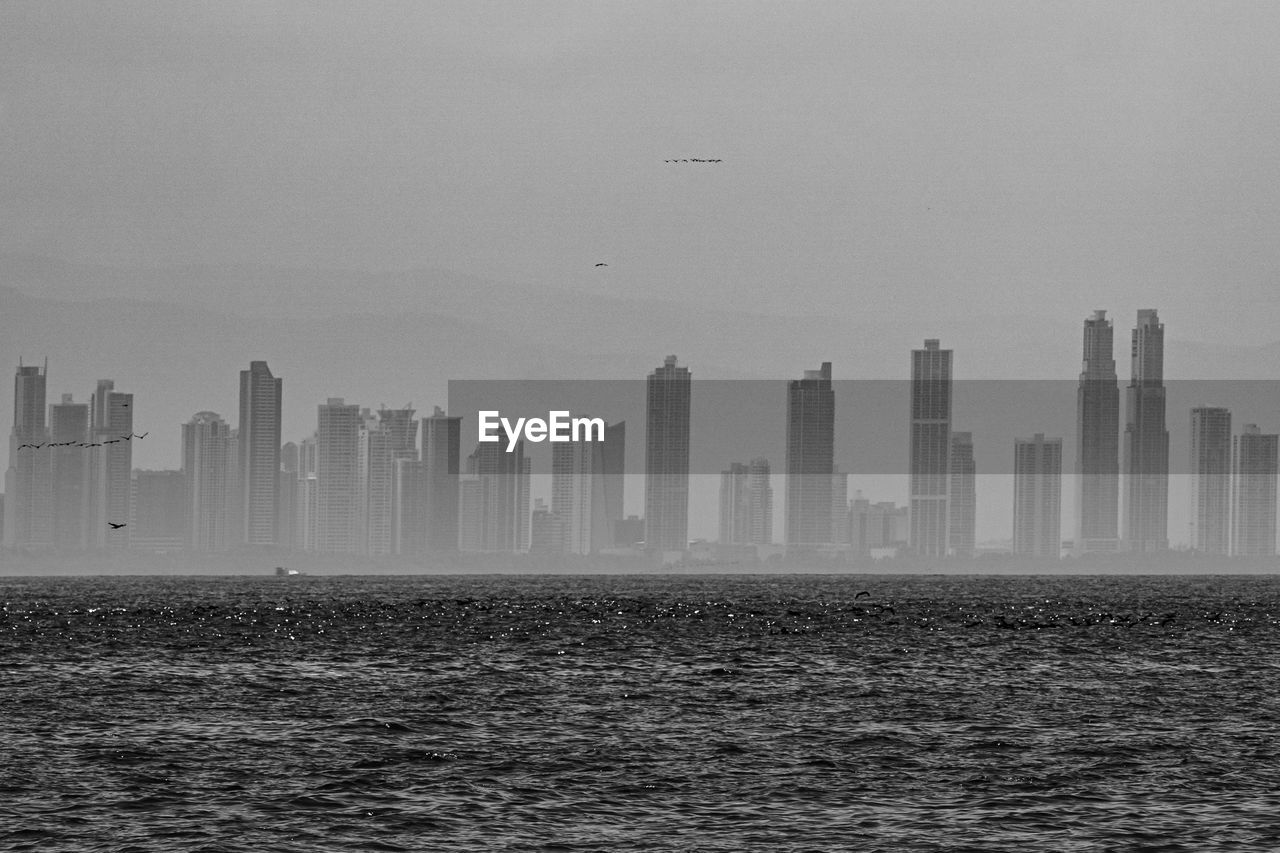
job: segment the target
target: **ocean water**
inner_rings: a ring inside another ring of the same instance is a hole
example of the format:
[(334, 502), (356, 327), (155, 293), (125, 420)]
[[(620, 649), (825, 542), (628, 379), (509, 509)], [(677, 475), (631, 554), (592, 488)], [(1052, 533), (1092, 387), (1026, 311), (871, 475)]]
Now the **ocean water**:
[(1273, 577), (1093, 577), (655, 576), (609, 577), (5, 578), (0, 584), (0, 851), (387, 851), (1280, 850), (1280, 579)]

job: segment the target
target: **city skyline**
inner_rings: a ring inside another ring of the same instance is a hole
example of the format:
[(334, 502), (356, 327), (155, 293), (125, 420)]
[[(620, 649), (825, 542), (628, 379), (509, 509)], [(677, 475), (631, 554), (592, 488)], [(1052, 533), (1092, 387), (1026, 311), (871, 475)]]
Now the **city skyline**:
[[(254, 519), (267, 521), (264, 548), (276, 545), (326, 553), (408, 556), (425, 552), (431, 539), (448, 549), (458, 548), (459, 522), (438, 519), (436, 535), (430, 536), (429, 506), (434, 499), (446, 516), (463, 501), (456, 461), (462, 419), (436, 407), (432, 415), (418, 419), (412, 406), (396, 409), (383, 406), (376, 411), (334, 398), (321, 405), (314, 435), (275, 448), (276, 464), (268, 509), (262, 516), (244, 511), (247, 441), (219, 415), (205, 409), (183, 425), (183, 471), (189, 471), (185, 547), (195, 550), (221, 550), (247, 543), (247, 524)], [(32, 499), (6, 501), (6, 517), (40, 519), (41, 531), (21, 533), (22, 523), (6, 528), (7, 542), (21, 538), (27, 547), (83, 542), (92, 547), (127, 545), (135, 530), (93, 530), (91, 520), (119, 516), (120, 496), (120, 458), (135, 443), (111, 432), (133, 422), (132, 396), (116, 392), (112, 380), (101, 380), (89, 404), (76, 404), (72, 395), (63, 394), (61, 403), (47, 403), (48, 425), (36, 410), (47, 395), (47, 365), (42, 368), (20, 364), (15, 375), (14, 413), (21, 428), (12, 435), (10, 476), (19, 484), (22, 466), (42, 472), (28, 489)], [(971, 520), (983, 503), (974, 484), (985, 472), (974, 460), (973, 432), (951, 432), (949, 415), (951, 403), (951, 350), (942, 350), (936, 339), (927, 339), (924, 349), (913, 350), (910, 445), (912, 501), (906, 505), (914, 536), (922, 536), (930, 518), (946, 521), (946, 545), (933, 540), (931, 555), (963, 556), (978, 551)], [(867, 523), (865, 511), (859, 517), (847, 497), (849, 475), (834, 464), (835, 400), (830, 362), (787, 383), (786, 428), (787, 465), (782, 473), (787, 500), (780, 544), (793, 553), (818, 546), (825, 552), (847, 550), (868, 537), (855, 538), (854, 526)], [(1217, 477), (1216, 491), (1223, 492), (1227, 475), (1238, 493), (1238, 474), (1222, 472), (1231, 414), (1225, 408), (1190, 408), (1192, 450), (1187, 469), (1192, 490), (1192, 519), (1188, 526), (1192, 547), (1211, 553), (1236, 553), (1236, 546), (1223, 544), (1228, 516), (1219, 497), (1214, 509), (1197, 508), (1207, 477)], [(574, 447), (583, 471), (572, 470), (573, 453), (552, 455), (552, 517), (562, 518), (559, 536), (567, 552), (590, 553), (612, 546), (613, 529), (625, 516), (621, 487), (609, 488), (609, 510), (585, 524), (569, 507), (584, 498), (566, 498), (564, 475), (581, 476), (605, 445)], [(1164, 419), (1163, 327), (1155, 310), (1141, 309), (1132, 335), (1127, 434), (1131, 449), (1140, 430), (1133, 413), (1147, 413), (1160, 426)], [(690, 372), (671, 357), (649, 376), (650, 413), (658, 427), (644, 441), (647, 458), (666, 441), (683, 450), (683, 480), (689, 483), (688, 430), (696, 420), (689, 410)], [(1077, 392), (1076, 424), (1089, 425), (1091, 406), (1115, 385), (1113, 363), (1106, 345), (1111, 339), (1111, 323), (1100, 309), (1085, 320), (1085, 358)], [(501, 550), (523, 550), (514, 543), (529, 543), (528, 508), (535, 470), (532, 458), (523, 458), (510, 473), (519, 484), (506, 490), (500, 504), (515, 500), (499, 523), (509, 533), (481, 533), (481, 543), (503, 542)], [(283, 379), (274, 376), (265, 361), (255, 361), (239, 373), (244, 404), (239, 420), (264, 407), (249, 393), (255, 375), (265, 391), (270, 424), (279, 424)], [(1224, 414), (1227, 426), (1214, 433), (1214, 468), (1204, 461), (1205, 416)], [(498, 474), (502, 457), (487, 453), (471, 456), (471, 474)], [(1017, 497), (1021, 462), (1014, 465), (1013, 550), (1018, 551), (1020, 518), (1029, 516)], [(614, 443), (609, 470), (619, 483), (626, 481), (621, 441)], [(72, 439), (85, 433), (77, 424), (93, 415), (98, 447)], [(226, 446), (215, 453), (207, 441), (192, 443), (196, 429), (211, 429)], [(689, 490), (685, 486), (683, 514), (670, 512), (670, 523), (690, 524)], [(1081, 429), (1078, 462), (1107, 456), (1092, 451)], [(32, 452), (56, 432), (69, 438), (41, 454)], [(922, 460), (925, 449), (937, 456), (935, 445), (946, 445), (947, 459)], [(648, 506), (662, 491), (649, 488), (648, 470), (642, 501)], [(1155, 430), (1157, 448), (1167, 452), (1169, 430)], [(1092, 478), (1077, 476), (1076, 505)], [(130, 471), (124, 483), (136, 493), (140, 471)], [(1126, 456), (1126, 488), (1133, 489), (1132, 459)], [(488, 512), (496, 511), (491, 498), (471, 496)], [(1161, 550), (1166, 546), (1154, 540), (1134, 550)], [(1167, 483), (1170, 473), (1166, 461), (1155, 477)], [(74, 477), (76, 453), (88, 473)], [(725, 474), (721, 474), (721, 527), (723, 523)], [(1212, 544), (1205, 537), (1210, 519), (1216, 531)], [(73, 511), (75, 494), (91, 495)], [(1090, 440), (1107, 444), (1094, 428)], [(1257, 546), (1240, 546), (1241, 552), (1258, 553)], [(282, 506), (288, 507), (287, 525), (280, 515)], [(946, 428), (945, 438), (927, 431)], [(1163, 518), (1154, 522), (1168, 526), (1168, 508)], [(212, 489), (223, 498), (202, 497)], [(309, 452), (316, 462), (305, 468)], [(1263, 497), (1252, 503), (1269, 507)], [(1156, 401), (1143, 403), (1143, 392)], [(1232, 526), (1231, 542), (1240, 537)], [(652, 550), (675, 551), (680, 548), (662, 547)], [(208, 448), (196, 455), (192, 447)]]

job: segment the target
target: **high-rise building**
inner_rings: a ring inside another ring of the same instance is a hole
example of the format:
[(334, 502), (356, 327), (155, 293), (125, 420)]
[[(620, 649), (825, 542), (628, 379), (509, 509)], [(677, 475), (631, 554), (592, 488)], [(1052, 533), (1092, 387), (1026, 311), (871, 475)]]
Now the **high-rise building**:
[(293, 547), (297, 550), (313, 552), (318, 550), (318, 510), (319, 482), (317, 470), (318, 451), (316, 434), (314, 434), (298, 444), (298, 466), (295, 483), (295, 506)]
[(663, 366), (656, 369), (647, 377), (646, 394), (645, 501), (646, 549), (653, 551), (684, 551), (688, 545), (688, 512), (690, 441), (691, 371), (678, 365), (676, 355), (665, 357)]
[(396, 463), (417, 463), (416, 443), (418, 422), (413, 418), (414, 408), (393, 409), (382, 407), (376, 419), (366, 410), (362, 411), (359, 435), (358, 492), (361, 550), (369, 556), (383, 556), (396, 553), (397, 535), (402, 529), (401, 504), (396, 497), (415, 503), (413, 494), (404, 494), (396, 473), (410, 481), (404, 485), (416, 484), (412, 467)]
[(786, 546), (789, 552), (808, 550), (819, 544), (831, 542), (832, 536), (832, 476), (834, 472), (834, 414), (835, 404), (831, 363), (825, 361), (818, 370), (805, 370), (802, 379), (789, 381), (787, 386), (786, 457)]
[(1014, 526), (1013, 549), (1015, 554), (1055, 559), (1060, 556), (1061, 542), (1061, 476), (1062, 442), (1060, 438), (1046, 439), (1043, 434), (1036, 434), (1033, 439), (1017, 439), (1015, 445), (1014, 488)]
[(15, 374), (14, 411), (9, 450), (9, 464), (5, 476), (6, 511), (4, 544), (8, 547), (27, 548), (47, 548), (54, 543), (53, 483), (53, 456), (46, 444), (48, 440), (45, 417), (47, 367), (24, 365), (20, 363)]
[(186, 493), (185, 509), (187, 546), (193, 551), (223, 551), (235, 545), (233, 512), (235, 505), (236, 472), (235, 463), (237, 457), (232, 429), (216, 412), (203, 411), (195, 414), (182, 428), (183, 475)]
[(301, 549), (296, 540), (296, 531), (299, 493), (298, 484), (300, 460), (300, 450), (298, 444), (290, 441), (281, 446), (279, 478), (276, 491), (277, 499), (276, 517), (277, 547), (286, 550)]
[(847, 545), (851, 544), (850, 533), (850, 504), (848, 495), (849, 475), (837, 466), (833, 466), (833, 472), (831, 478), (831, 506), (830, 513), (831, 519), (830, 536), (828, 542), (838, 545)]
[(1233, 454), (1234, 500), (1232, 511), (1232, 542), (1231, 553), (1236, 556), (1274, 556), (1277, 552), (1277, 484), (1279, 436), (1275, 434), (1263, 434), (1255, 424), (1247, 424), (1241, 434), (1235, 438)]
[(1094, 552), (1115, 552), (1119, 547), (1119, 428), (1120, 408), (1119, 388), (1114, 357), (1113, 327), (1104, 310), (1097, 310), (1084, 321), (1082, 366), (1077, 393), (1076, 469), (1074, 554), (1078, 555)]
[(1143, 552), (1167, 550), (1169, 436), (1166, 426), (1166, 399), (1163, 378), (1163, 351), (1164, 329), (1155, 309), (1138, 310), (1138, 323), (1132, 334), (1131, 357), (1131, 381), (1126, 391), (1126, 416), (1124, 466), (1125, 474), (1123, 515), (1125, 523), (1123, 531), (1124, 545), (1127, 550)]
[(942, 557), (948, 553), (950, 445), (952, 382), (952, 351), (941, 349), (938, 339), (926, 339), (923, 348), (912, 351), (909, 499), (909, 548), (919, 556)]
[(358, 554), (363, 550), (360, 536), (361, 509), (359, 505), (359, 445), (361, 422), (360, 406), (346, 403), (342, 398), (330, 398), (318, 407), (318, 422), (316, 436), (316, 451), (315, 550), (320, 553), (339, 554)]
[(728, 469), (721, 471), (719, 502), (719, 533), (718, 542), (722, 544), (741, 544), (745, 542), (747, 525), (746, 516), (747, 509), (746, 494), (747, 465), (733, 461)]
[(1191, 414), (1191, 548), (1206, 554), (1225, 555), (1229, 553), (1230, 540), (1231, 470), (1232, 441), (1231, 414), (1227, 408), (1203, 407), (1192, 408)]
[(90, 408), (88, 403), (75, 403), (71, 394), (62, 394), (60, 403), (50, 405), (49, 441), (54, 445), (51, 449), (53, 486), (54, 542), (60, 549), (83, 550), (89, 546), (87, 510), (89, 482), (89, 457), (82, 445), (89, 441)]
[(721, 475), (720, 504), (720, 543), (725, 544), (745, 544), (766, 545), (772, 543), (773, 496), (770, 479), (770, 464), (766, 458), (754, 458), (748, 464), (734, 462)]
[(956, 431), (951, 433), (949, 468), (949, 551), (953, 556), (972, 557), (975, 553), (976, 527), (976, 469), (971, 432)]
[[(91, 405), (92, 441), (87, 449), (90, 481), (88, 505), (88, 517), (90, 546), (96, 548), (120, 549), (129, 547), (132, 530), (127, 526), (132, 500), (133, 394), (115, 391), (113, 380), (103, 379), (98, 381)], [(112, 523), (126, 525), (113, 528)]]
[(543, 499), (535, 499), (531, 517), (531, 530), (530, 553), (536, 553), (557, 552), (563, 549), (563, 535), (562, 528), (557, 518), (547, 505)]
[(437, 405), (431, 417), (422, 418), (422, 443), (423, 511), (425, 515), (425, 547), (431, 551), (454, 551), (459, 549), (459, 493), (461, 416), (449, 416)]
[(253, 546), (273, 546), (277, 544), (281, 434), (282, 402), (282, 379), (273, 376), (266, 361), (251, 361), (249, 370), (240, 371), (238, 447), (238, 494), (236, 502), (240, 516), (238, 523), (243, 543)]
[(865, 555), (876, 549), (894, 549), (906, 547), (909, 527), (908, 507), (897, 507), (894, 502), (881, 502), (873, 503), (858, 491), (851, 502), (850, 511), (850, 542), (853, 553)]
[[(524, 456), (524, 441), (518, 441), (510, 453), (497, 443), (480, 443), (467, 461), (467, 473), (477, 475), (478, 538), (472, 551), (521, 552), (528, 550), (530, 530), (529, 491), (530, 460)], [(470, 530), (471, 519), (459, 523)]]
[(603, 441), (575, 441), (552, 444), (552, 500), (550, 512), (562, 532), (558, 550), (576, 554), (590, 554), (614, 546), (614, 524), (623, 517), (623, 464), (625, 449), (625, 421), (612, 425), (605, 424)]
[(186, 547), (188, 536), (186, 510), (189, 498), (184, 474), (181, 470), (134, 470), (133, 475), (133, 499), (129, 526), (132, 530), (131, 549), (161, 552), (182, 550)]

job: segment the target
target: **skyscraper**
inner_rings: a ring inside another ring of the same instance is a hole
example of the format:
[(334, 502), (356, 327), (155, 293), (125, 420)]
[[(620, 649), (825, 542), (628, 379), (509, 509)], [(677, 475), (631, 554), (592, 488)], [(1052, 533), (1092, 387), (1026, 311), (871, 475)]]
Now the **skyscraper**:
[(1227, 408), (1197, 407), (1191, 411), (1191, 545), (1192, 549), (1208, 554), (1225, 555), (1229, 553), (1230, 541), (1231, 464), (1232, 447), (1231, 414)]
[(675, 355), (671, 355), (647, 377), (646, 417), (645, 496), (646, 549), (662, 551), (685, 550), (688, 545), (688, 511), (690, 432), (691, 374), (688, 368), (679, 366)]
[(1074, 553), (1113, 552), (1119, 548), (1118, 524), (1119, 514), (1119, 389), (1113, 350), (1113, 325), (1103, 310), (1097, 310), (1084, 321), (1082, 366), (1077, 393), (1077, 424)]
[(240, 372), (238, 445), (238, 511), (241, 515), (238, 525), (243, 543), (254, 546), (273, 546), (277, 544), (278, 508), (278, 490), (280, 465), (282, 397), (282, 379), (273, 376), (266, 361), (251, 361), (250, 368)]
[(236, 485), (234, 440), (230, 426), (215, 412), (203, 411), (193, 415), (190, 421), (182, 426), (183, 477), (185, 489), (186, 546), (195, 551), (224, 551), (233, 545), (235, 525), (232, 514), (236, 502), (233, 494)]
[(89, 482), (89, 457), (82, 445), (89, 440), (90, 408), (88, 403), (75, 403), (71, 394), (63, 394), (60, 403), (50, 405), (50, 440), (55, 446), (51, 448), (53, 486), (54, 544), (63, 549), (82, 550), (88, 547), (87, 505)]
[(1276, 554), (1277, 540), (1277, 484), (1279, 436), (1275, 434), (1262, 434), (1256, 425), (1249, 423), (1234, 441), (1233, 462), (1234, 486), (1234, 503), (1232, 511), (1233, 532), (1231, 554), (1238, 556), (1272, 556)]
[[(132, 489), (132, 440), (119, 440), (133, 435), (133, 394), (115, 391), (113, 380), (104, 379), (98, 381), (91, 405), (93, 446), (87, 449), (90, 480), (88, 521), (91, 547), (116, 549), (127, 548), (130, 543), (131, 531), (127, 525), (131, 510)], [(109, 523), (126, 523), (125, 527), (111, 528)]]
[(723, 544), (772, 544), (773, 495), (770, 480), (770, 464), (766, 458), (754, 458), (747, 464), (734, 462), (721, 474), (719, 540)]
[(830, 512), (831, 524), (829, 542), (836, 545), (850, 545), (850, 504), (848, 495), (849, 475), (837, 466), (833, 466), (833, 472), (831, 478), (831, 508)]
[(422, 460), (424, 484), (425, 546), (430, 551), (456, 551), (459, 546), (459, 493), (461, 416), (450, 417), (437, 405), (432, 416), (422, 419)]
[(467, 474), (477, 475), (474, 510), (479, 516), (475, 519), (461, 519), (460, 528), (477, 531), (472, 551), (520, 552), (528, 550), (530, 529), (529, 492), (530, 460), (524, 456), (524, 443), (521, 439), (510, 453), (497, 443), (480, 443), (467, 461)]
[(1013, 549), (1015, 554), (1055, 559), (1060, 556), (1061, 540), (1061, 474), (1062, 440), (1058, 438), (1046, 439), (1043, 434), (1036, 434), (1033, 439), (1017, 439), (1015, 443), (1014, 496), (1014, 530)]
[(287, 442), (281, 446), (280, 457), (280, 469), (276, 493), (277, 497), (276, 514), (277, 546), (285, 551), (300, 548), (296, 541), (296, 536), (299, 488), (298, 484), (300, 461), (299, 445), (294, 442)]
[(909, 548), (919, 556), (942, 557), (948, 553), (950, 444), (952, 377), (952, 350), (941, 350), (938, 339), (926, 339), (923, 349), (912, 350), (911, 417), (909, 456), (910, 475), (909, 492)]
[(133, 549), (161, 552), (181, 550), (186, 547), (189, 534), (186, 512), (188, 501), (185, 478), (182, 471), (166, 470), (154, 471), (136, 469), (133, 473), (133, 506), (129, 524), (132, 531), (130, 544)]
[(5, 505), (4, 543), (7, 547), (30, 548), (46, 548), (53, 544), (54, 531), (52, 486), (53, 478), (52, 454), (44, 445), (48, 440), (45, 419), (45, 408), (47, 367), (25, 366), (20, 363), (15, 374), (13, 423), (10, 437), (9, 462), (5, 479), (6, 500)]
[(403, 520), (399, 518), (401, 505), (397, 498), (415, 503), (412, 493), (403, 494), (396, 476), (410, 481), (406, 486), (416, 483), (412, 467), (396, 463), (417, 463), (416, 443), (418, 422), (414, 418), (414, 409), (407, 406), (401, 409), (380, 408), (376, 421), (365, 409), (359, 434), (358, 499), (360, 510), (362, 552), (372, 556), (388, 555), (396, 552), (397, 532), (402, 529)]
[(552, 524), (561, 530), (561, 540), (557, 549), (576, 554), (591, 554), (614, 545), (614, 524), (623, 518), (623, 462), (625, 450), (625, 422), (605, 426), (603, 441), (577, 441), (552, 444)]
[(315, 472), (316, 479), (314, 548), (317, 552), (335, 554), (356, 554), (361, 552), (359, 492), (359, 438), (361, 415), (359, 405), (345, 403), (342, 398), (330, 398), (318, 407)]
[(788, 382), (786, 434), (787, 457), (786, 480), (786, 544), (788, 551), (807, 550), (818, 544), (831, 542), (832, 536), (832, 478), (834, 471), (834, 413), (835, 405), (831, 363), (825, 361), (818, 370), (805, 370), (803, 378)]
[(314, 433), (298, 444), (298, 466), (294, 486), (295, 490), (295, 506), (293, 547), (298, 550), (314, 552), (318, 550), (318, 536), (319, 482), (317, 470), (318, 449), (317, 438)]
[(949, 551), (953, 556), (971, 557), (975, 554), (976, 524), (976, 470), (971, 432), (951, 432), (949, 470)]
[(1169, 456), (1169, 436), (1165, 422), (1166, 402), (1163, 375), (1163, 327), (1155, 309), (1138, 310), (1138, 323), (1132, 334), (1131, 359), (1131, 381), (1126, 391), (1124, 518), (1125, 524), (1123, 534), (1126, 549), (1141, 552), (1161, 551), (1168, 548), (1167, 523)]

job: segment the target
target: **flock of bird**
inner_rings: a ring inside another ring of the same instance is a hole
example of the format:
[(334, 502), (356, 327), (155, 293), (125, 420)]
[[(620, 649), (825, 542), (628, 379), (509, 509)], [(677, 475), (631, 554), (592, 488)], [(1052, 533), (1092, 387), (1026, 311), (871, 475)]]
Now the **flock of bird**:
[(141, 434), (132, 434), (100, 442), (83, 442), (79, 441), (57, 442), (46, 442), (37, 444), (29, 443), (19, 445), (19, 450), (26, 448), (36, 449), (73, 446), (88, 448), (127, 441), (135, 438), (140, 439), (145, 438), (150, 432), (145, 432)]
[[(666, 159), (663, 163), (721, 163), (723, 159), (707, 159), (692, 158), (688, 159)], [(608, 263), (596, 263), (595, 268), (608, 267)]]

